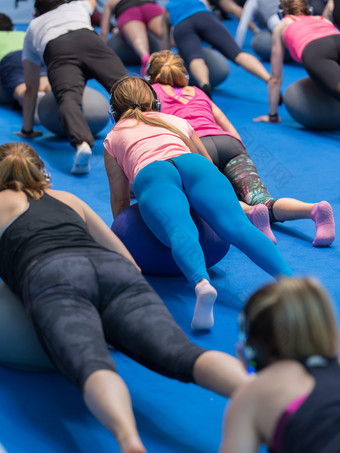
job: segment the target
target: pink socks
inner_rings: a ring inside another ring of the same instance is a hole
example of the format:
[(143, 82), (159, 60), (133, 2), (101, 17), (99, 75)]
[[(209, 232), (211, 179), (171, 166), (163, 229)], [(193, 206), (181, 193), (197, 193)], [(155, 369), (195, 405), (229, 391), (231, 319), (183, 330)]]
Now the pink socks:
[(191, 325), (192, 329), (199, 330), (210, 329), (214, 325), (213, 308), (217, 296), (217, 292), (208, 280), (204, 279), (195, 286), (196, 298), (196, 303), (195, 307), (194, 314)]
[(316, 236), (313, 242), (313, 246), (318, 247), (330, 246), (335, 238), (335, 226), (332, 208), (330, 204), (325, 201), (321, 201), (313, 206), (310, 213), (310, 218), (315, 221), (316, 227)]
[(148, 61), (150, 57), (150, 55), (146, 55), (141, 58), (141, 75), (144, 77), (146, 74), (146, 69)]
[(275, 244), (277, 242), (275, 237), (271, 229), (268, 208), (263, 204), (257, 204), (259, 205), (254, 205), (250, 211), (247, 215), (252, 224), (256, 227), (262, 232)]

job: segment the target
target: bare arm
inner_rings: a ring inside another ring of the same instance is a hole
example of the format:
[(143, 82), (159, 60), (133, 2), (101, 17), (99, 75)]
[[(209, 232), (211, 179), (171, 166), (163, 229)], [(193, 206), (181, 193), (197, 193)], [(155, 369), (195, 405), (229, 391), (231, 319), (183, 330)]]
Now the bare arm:
[(252, 382), (241, 387), (233, 397), (226, 414), (223, 430), (223, 438), (220, 447), (219, 453), (257, 453), (260, 446), (260, 440), (255, 425), (255, 419), (256, 415), (255, 411), (254, 398), (252, 398), (252, 392), (253, 382)]
[(110, 29), (110, 23), (112, 14), (113, 14), (116, 7), (119, 2), (119, 0), (109, 0), (105, 3), (101, 18), (100, 25), (100, 35), (104, 42), (107, 42), (107, 37), (109, 33)]
[(284, 18), (279, 25), (274, 30), (272, 36), (271, 65), (271, 75), (268, 84), (269, 113), (268, 115), (264, 115), (255, 119), (255, 121), (273, 122), (274, 123), (280, 121), (279, 117), (274, 121), (270, 119), (270, 115), (274, 115), (277, 114), (280, 97), (284, 56), (285, 48), (282, 39), (284, 31), (288, 24)]
[(125, 174), (121, 168), (118, 164), (116, 159), (109, 154), (104, 147), (104, 160), (106, 172), (108, 178), (110, 190), (110, 197), (112, 213), (114, 219), (121, 212), (130, 206), (129, 181)]
[(333, 0), (328, 0), (328, 1), (323, 11), (323, 16), (330, 21), (332, 21), (333, 18), (334, 2)]
[[(39, 89), (40, 77), (40, 67), (34, 63), (28, 60), (24, 60), (23, 65), (26, 88), (23, 104), (23, 124), (22, 129), (25, 131), (32, 131), (34, 123), (34, 114), (36, 102), (37, 94)], [(32, 133), (28, 134), (23, 133), (19, 134), (24, 137), (32, 137), (37, 135), (41, 135), (41, 132)]]
[(196, 150), (197, 154), (199, 154), (205, 157), (211, 162), (213, 162), (204, 145), (194, 130), (192, 137), (192, 141)]
[(240, 140), (241, 140), (240, 136), (235, 128), (226, 116), (221, 109), (219, 109), (212, 101), (212, 109), (214, 118), (217, 124), (225, 131), (231, 134)]

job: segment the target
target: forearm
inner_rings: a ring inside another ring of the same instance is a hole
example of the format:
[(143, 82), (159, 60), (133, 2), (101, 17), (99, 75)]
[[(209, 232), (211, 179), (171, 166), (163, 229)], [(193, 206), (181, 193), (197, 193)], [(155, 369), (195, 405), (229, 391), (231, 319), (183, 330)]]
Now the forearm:
[(100, 35), (102, 39), (106, 42), (107, 41), (107, 37), (109, 33), (110, 29), (110, 22), (112, 14), (112, 9), (107, 3), (104, 7), (101, 18), (100, 25)]
[(271, 76), (271, 77), (268, 84), (268, 88), (269, 110), (269, 115), (272, 115), (277, 114), (280, 97), (281, 89), (282, 78), (280, 77), (275, 77)]
[(38, 89), (38, 87), (30, 89), (27, 89), (24, 96), (23, 107), (23, 122), (22, 129), (27, 132), (32, 130), (33, 129), (34, 121), (34, 114)]
[(114, 196), (111, 195), (111, 207), (114, 220), (121, 212), (122, 212), (130, 206), (130, 199), (117, 200)]

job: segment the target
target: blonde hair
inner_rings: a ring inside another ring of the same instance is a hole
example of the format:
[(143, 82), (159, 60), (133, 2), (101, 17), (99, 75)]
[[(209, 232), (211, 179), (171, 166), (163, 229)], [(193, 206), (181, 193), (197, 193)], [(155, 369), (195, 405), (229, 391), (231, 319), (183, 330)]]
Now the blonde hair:
[(303, 15), (308, 15), (309, 13), (309, 9), (308, 5), (307, 0), (281, 0), (281, 7), (284, 15), (292, 15), (296, 16)]
[(192, 152), (195, 152), (194, 146), (190, 139), (181, 131), (178, 128), (159, 118), (155, 118), (144, 115), (144, 112), (153, 111), (155, 101), (152, 88), (149, 83), (139, 77), (127, 77), (117, 82), (111, 89), (111, 106), (118, 110), (122, 114), (118, 121), (125, 119), (135, 119), (137, 123), (142, 122), (151, 126), (161, 127), (174, 133), (180, 137)]
[(259, 349), (265, 358), (265, 362), (269, 363), (274, 360), (287, 359), (300, 359), (315, 355), (328, 357), (337, 355), (339, 343), (339, 336), (333, 308), (328, 294), (316, 280), (309, 278), (283, 278), (276, 282), (265, 286), (252, 295), (246, 305), (244, 312), (246, 318), (248, 341)]
[(15, 191), (23, 191), (31, 197), (36, 200), (42, 197), (44, 190), (50, 187), (50, 185), (46, 178), (45, 165), (32, 147), (22, 142), (5, 143), (0, 146), (0, 191), (8, 189)]
[(182, 59), (178, 54), (175, 54), (169, 50), (152, 53), (147, 66), (147, 74), (149, 78), (149, 82), (152, 84), (157, 83), (165, 84), (176, 87), (183, 87), (188, 85), (188, 76), (186, 68)]

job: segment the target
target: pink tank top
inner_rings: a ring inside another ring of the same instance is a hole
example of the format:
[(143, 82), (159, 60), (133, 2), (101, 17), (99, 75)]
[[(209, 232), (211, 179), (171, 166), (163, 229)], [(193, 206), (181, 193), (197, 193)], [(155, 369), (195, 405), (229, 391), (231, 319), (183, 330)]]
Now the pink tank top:
[(321, 38), (339, 33), (336, 27), (321, 16), (298, 16), (286, 15), (294, 21), (288, 25), (283, 35), (284, 42), (294, 60), (298, 62), (302, 62), (301, 56), (307, 44), (313, 41)]
[[(166, 93), (161, 84), (155, 83), (153, 85), (158, 97), (162, 102), (161, 112), (173, 115), (186, 119), (200, 138), (209, 135), (232, 135), (221, 128), (215, 121), (212, 111), (211, 102), (208, 96), (203, 91), (194, 86), (195, 92), (194, 96), (183, 95), (180, 88), (173, 88), (175, 95), (173, 96)], [(184, 103), (179, 100), (181, 96), (187, 99), (188, 103)]]
[[(130, 182), (133, 182), (135, 177), (140, 170), (147, 165), (155, 161), (171, 159), (180, 155), (191, 152), (180, 136), (169, 130), (163, 127), (153, 126), (141, 122), (137, 124), (136, 120), (130, 119), (123, 119), (109, 133), (104, 142), (105, 148), (109, 154), (116, 158), (118, 164), (123, 170)], [(159, 118), (174, 126), (191, 139), (194, 131), (187, 121), (181, 118), (157, 112), (146, 112), (145, 115), (152, 117)]]

